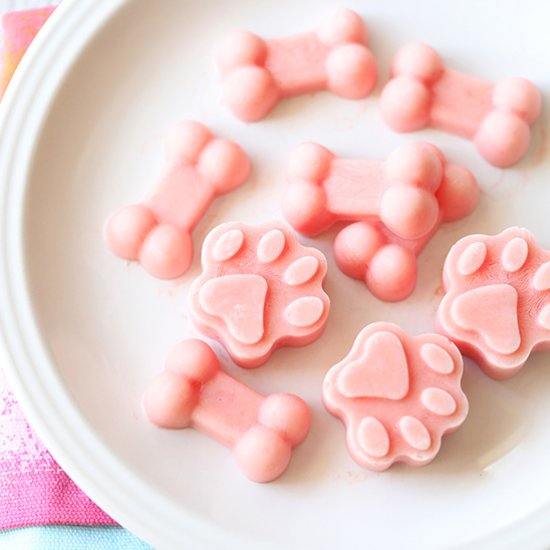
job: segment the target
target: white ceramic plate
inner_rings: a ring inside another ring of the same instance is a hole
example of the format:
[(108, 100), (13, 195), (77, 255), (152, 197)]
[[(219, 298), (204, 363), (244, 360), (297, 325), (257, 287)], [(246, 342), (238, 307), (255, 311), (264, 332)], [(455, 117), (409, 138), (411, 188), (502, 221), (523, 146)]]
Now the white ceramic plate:
[[(251, 126), (240, 123), (224, 108), (212, 60), (213, 45), (222, 31), (244, 26), (268, 37), (306, 30), (338, 2), (297, 0), (291, 2), (180, 0), (67, 0), (53, 17), (18, 72), (2, 106), (0, 134), (1, 226), (0, 314), (5, 347), (3, 362), (27, 415), (57, 459), (82, 488), (121, 523), (158, 548), (256, 548), (263, 546), (307, 548), (547, 548), (550, 544), (550, 374), (548, 354), (538, 354), (518, 376), (507, 382), (493, 382), (468, 362), (464, 383), (472, 408), (464, 428), (444, 439), (442, 451), (432, 464), (420, 469), (398, 466), (381, 475), (361, 470), (345, 452), (343, 426), (324, 411), (320, 401), (321, 381), (329, 366), (344, 356), (360, 328), (373, 320), (395, 321), (414, 334), (431, 329), (439, 298), (440, 270), (447, 249), (458, 237), (471, 232), (497, 232), (509, 225), (524, 225), (534, 231), (542, 245), (550, 247), (550, 164), (547, 147), (548, 114), (535, 126), (530, 154), (517, 166), (505, 171), (488, 166), (466, 141), (431, 130), (414, 135), (396, 135), (382, 124), (376, 106), (380, 85), (366, 101), (348, 101), (322, 93), (285, 102), (267, 119)], [(333, 267), (329, 236), (314, 242), (330, 257), (327, 290), (334, 302), (326, 335), (308, 348), (279, 350), (263, 368), (248, 372), (226, 362), (228, 372), (262, 392), (293, 391), (306, 398), (314, 414), (311, 435), (295, 454), (288, 472), (277, 482), (260, 486), (243, 479), (228, 451), (195, 431), (162, 432), (144, 422), (139, 398), (148, 380), (161, 369), (166, 351), (178, 340), (195, 334), (186, 317), (186, 293), (190, 281), (199, 273), (198, 259), (180, 282), (160, 282), (110, 255), (101, 239), (102, 223), (113, 209), (142, 197), (161, 167), (161, 134), (178, 119), (196, 118), (244, 145), (256, 167), (252, 179), (239, 190), (217, 201), (194, 233), (197, 244), (213, 226), (224, 220), (261, 221), (279, 217), (283, 162), (288, 148), (305, 140), (317, 140), (343, 155), (385, 157), (394, 147), (412, 139), (433, 140), (455, 161), (469, 165), (486, 191), (476, 212), (468, 219), (441, 229), (420, 259), (419, 286), (411, 299), (393, 306), (375, 301), (361, 284), (348, 280)], [(435, 46), (450, 64), (488, 79), (517, 74), (533, 79), (546, 95), (549, 89), (550, 3), (533, 0), (439, 2), (435, 0), (364, 2), (351, 0), (346, 4), (363, 15), (370, 26), (371, 43), (384, 83), (393, 51), (410, 40), (423, 40)]]

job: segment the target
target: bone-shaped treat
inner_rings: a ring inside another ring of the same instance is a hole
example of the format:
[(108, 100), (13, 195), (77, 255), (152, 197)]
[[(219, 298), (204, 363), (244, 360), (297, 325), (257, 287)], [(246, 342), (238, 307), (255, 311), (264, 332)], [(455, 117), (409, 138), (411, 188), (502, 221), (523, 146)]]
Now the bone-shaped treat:
[(428, 235), (438, 223), (439, 209), (435, 194), (445, 176), (443, 155), (435, 146), (421, 142), (406, 144), (392, 152), (385, 161), (378, 160), (339, 158), (322, 146), (314, 143), (306, 143), (299, 146), (291, 153), (287, 166), (287, 189), (283, 199), (283, 212), (286, 219), (297, 231), (309, 236), (314, 236), (327, 229), (337, 221), (380, 221), (395, 234), (406, 239), (416, 239)]
[(394, 234), (382, 222), (357, 222), (349, 225), (340, 231), (334, 242), (334, 254), (337, 265), (348, 276), (364, 281), (369, 290), (380, 299), (386, 301), (399, 301), (408, 297), (416, 286), (416, 259), (442, 223), (458, 220), (468, 215), (476, 206), (479, 196), (479, 189), (476, 179), (464, 166), (450, 163), (444, 166), (445, 175), (436, 195), (439, 205), (439, 216), (437, 224), (428, 235), (415, 239), (404, 239)]
[(297, 396), (289, 394), (274, 394), (263, 396), (221, 371), (217, 356), (207, 344), (199, 340), (186, 340), (175, 346), (168, 357), (165, 370), (153, 381), (144, 394), (143, 403), (145, 411), (150, 421), (159, 427), (171, 429), (196, 428), (231, 448), (240, 467), (246, 476), (253, 481), (266, 482), (274, 480), (285, 471), (291, 459), (292, 449), (304, 440), (309, 430), (310, 414), (306, 403)]
[(461, 239), (451, 249), (444, 264), (443, 277), (446, 292), (439, 307), (436, 318), (438, 330), (453, 341), (463, 353), (472, 357), (489, 376), (499, 379), (511, 377), (521, 369), (533, 351), (550, 349), (550, 252), (538, 245), (533, 234), (526, 229), (511, 227), (497, 235), (470, 235)]
[(256, 121), (266, 116), (275, 106), (279, 100), (287, 97), (326, 89), (337, 95), (352, 99), (365, 98), (376, 83), (377, 72), (375, 60), (367, 45), (367, 32), (364, 22), (355, 12), (340, 8), (324, 19), (316, 31), (265, 41), (256, 35), (247, 31), (236, 31), (226, 36), (218, 46), (216, 59), (223, 82), (225, 102), (235, 115), (245, 121)]
[(392, 78), (383, 89), (380, 100), (380, 106), (383, 118), (392, 129), (402, 132), (418, 130), (430, 126), (471, 139), (483, 157), (495, 166), (506, 167), (517, 162), (527, 151), (531, 138), (530, 127), (538, 118), (541, 108), (541, 94), (531, 82), (522, 78), (508, 78), (494, 84), (445, 67), (441, 58), (432, 48), (424, 44), (414, 43), (404, 47), (396, 54), (392, 63)]
[(164, 171), (154, 188), (142, 203), (125, 207), (112, 214), (105, 225), (105, 238), (111, 250), (117, 255), (127, 260), (138, 261), (151, 275), (166, 279), (174, 278), (183, 274), (191, 264), (193, 253), (191, 232), (216, 196), (230, 191), (244, 183), (250, 173), (250, 164), (247, 156), (238, 144), (215, 137), (203, 124), (193, 121), (184, 121), (173, 128), (166, 138), (166, 163)]

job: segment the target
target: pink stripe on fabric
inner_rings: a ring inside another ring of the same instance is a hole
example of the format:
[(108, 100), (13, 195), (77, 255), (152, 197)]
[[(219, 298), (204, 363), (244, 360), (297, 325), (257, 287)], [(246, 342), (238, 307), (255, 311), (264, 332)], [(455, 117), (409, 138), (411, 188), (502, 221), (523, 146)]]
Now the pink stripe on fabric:
[(56, 6), (48, 6), (43, 8), (31, 9), (5, 13), (2, 18), (5, 46), (10, 51), (17, 50), (23, 53), (27, 49), (37, 33), (54, 10)]
[(0, 529), (59, 524), (92, 525), (118, 525), (115, 521), (98, 507), (77, 487), (61, 469), (54, 471), (40, 471), (21, 473), (4, 474), (0, 476)]
[(16, 68), (33, 39), (55, 8), (55, 6), (50, 6), (44, 8), (29, 10), (10, 12), (4, 14), (2, 18), (3, 39), (2, 52), (2, 61), (0, 75), (0, 98), (1, 98)]
[(0, 529), (51, 524), (116, 525), (116, 522), (98, 507), (76, 486), (59, 466), (38, 438), (27, 422), (13, 394), (9, 389), (4, 375), (0, 368)]

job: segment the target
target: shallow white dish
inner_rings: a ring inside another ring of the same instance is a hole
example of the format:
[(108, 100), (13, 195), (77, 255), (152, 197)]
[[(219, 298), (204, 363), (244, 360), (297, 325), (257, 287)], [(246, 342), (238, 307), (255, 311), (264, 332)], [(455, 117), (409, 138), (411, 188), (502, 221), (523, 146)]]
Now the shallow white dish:
[[(547, 548), (550, 544), (550, 398), (549, 354), (538, 354), (518, 376), (508, 382), (493, 382), (467, 361), (464, 385), (472, 410), (463, 428), (443, 441), (442, 451), (432, 464), (419, 470), (398, 466), (381, 475), (361, 470), (345, 452), (343, 426), (324, 411), (320, 401), (321, 382), (328, 367), (345, 355), (360, 328), (373, 320), (395, 321), (414, 334), (433, 329), (434, 312), (440, 298), (440, 269), (447, 250), (458, 237), (471, 232), (497, 232), (509, 225), (523, 225), (534, 231), (542, 245), (550, 248), (550, 160), (546, 150), (547, 112), (536, 126), (530, 154), (516, 167), (505, 171), (487, 165), (467, 141), (433, 131), (404, 135), (394, 134), (382, 124), (375, 105), (394, 50), (408, 41), (423, 40), (435, 46), (450, 64), (490, 80), (516, 73), (534, 80), (549, 101), (550, 77), (548, 66), (550, 5), (536, 0), (445, 3), (434, 0), (346, 3), (365, 17), (380, 70), (380, 85), (367, 100), (350, 102), (324, 93), (283, 102), (269, 118), (252, 126), (240, 123), (224, 108), (212, 60), (212, 46), (221, 31), (244, 26), (269, 37), (308, 29), (337, 2), (300, 0), (276, 4), (268, 1), (65, 0), (25, 59), (4, 100), (0, 118), (0, 270), (0, 317), (3, 335), (2, 362), (27, 415), (55, 457), (82, 488), (119, 522), (158, 548), (294, 547), (299, 548)], [(385, 157), (395, 146), (414, 139), (433, 140), (452, 160), (469, 165), (485, 190), (480, 206), (469, 219), (444, 227), (419, 259), (419, 286), (411, 299), (399, 304), (383, 304), (373, 299), (362, 285), (347, 279), (333, 267), (330, 236), (314, 241), (329, 257), (327, 289), (334, 303), (327, 331), (320, 341), (306, 348), (278, 350), (266, 366), (247, 372), (225, 362), (230, 373), (262, 392), (293, 391), (307, 399), (313, 414), (311, 435), (295, 454), (288, 472), (277, 482), (260, 486), (243, 479), (228, 451), (194, 431), (161, 432), (144, 422), (139, 399), (148, 380), (160, 370), (170, 345), (194, 333), (186, 317), (186, 290), (200, 270), (197, 253), (192, 268), (180, 282), (161, 282), (111, 256), (100, 238), (103, 221), (114, 208), (140, 199), (161, 166), (161, 135), (174, 121), (194, 117), (245, 146), (255, 166), (254, 176), (239, 190), (217, 201), (194, 233), (199, 244), (210, 228), (225, 220), (260, 221), (278, 217), (285, 151), (304, 140), (317, 140), (345, 156)]]

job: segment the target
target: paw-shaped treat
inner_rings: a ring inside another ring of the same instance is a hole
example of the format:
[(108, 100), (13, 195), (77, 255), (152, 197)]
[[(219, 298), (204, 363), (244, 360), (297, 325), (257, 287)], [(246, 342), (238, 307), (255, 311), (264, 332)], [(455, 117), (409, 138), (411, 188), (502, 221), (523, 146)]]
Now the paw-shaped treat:
[(337, 265), (348, 276), (363, 281), (371, 292), (380, 299), (386, 301), (398, 301), (407, 298), (415, 288), (417, 257), (442, 223), (454, 221), (467, 216), (476, 206), (479, 196), (479, 189), (476, 179), (464, 166), (450, 163), (444, 165), (444, 176), (436, 195), (439, 206), (439, 216), (437, 224), (429, 234), (416, 239), (404, 239), (391, 231), (381, 222), (360, 221), (347, 226), (339, 232), (334, 242), (334, 254)]
[(445, 177), (445, 159), (440, 150), (431, 144), (417, 142), (401, 146), (390, 154), (386, 160), (339, 158), (324, 147), (315, 143), (304, 143), (291, 152), (287, 165), (287, 189), (283, 199), (283, 212), (286, 219), (297, 231), (310, 236), (314, 236), (327, 229), (337, 221), (359, 221), (363, 220), (380, 221), (392, 232), (405, 239), (415, 239), (425, 237), (437, 226), (440, 215), (438, 202), (435, 195)]
[(550, 253), (537, 245), (534, 237), (528, 230), (512, 227), (495, 236), (471, 235), (459, 240), (451, 249), (444, 264), (443, 277), (446, 292), (437, 313), (438, 330), (452, 340), (464, 354), (471, 356), (489, 376), (499, 379), (507, 378), (513, 375), (524, 365), (533, 350), (550, 348)]
[(161, 428), (178, 429), (193, 427), (207, 434), (233, 450), (236, 459), (244, 474), (253, 481), (268, 482), (277, 478), (285, 471), (291, 459), (292, 449), (304, 440), (309, 430), (310, 422), (309, 409), (303, 400), (292, 394), (275, 394), (263, 396), (221, 371), (219, 361), (212, 349), (205, 343), (199, 340), (186, 340), (177, 345), (168, 356), (165, 370), (153, 381), (144, 394), (143, 403), (145, 411), (150, 421)]
[(183, 274), (192, 263), (193, 249), (191, 232), (215, 197), (228, 192), (243, 184), (250, 172), (250, 164), (247, 156), (237, 143), (215, 137), (202, 123), (191, 121), (186, 121), (175, 126), (167, 136), (165, 144), (166, 162), (164, 171), (155, 186), (142, 203), (125, 207), (112, 214), (105, 226), (105, 237), (109, 247), (117, 255), (127, 260), (138, 261), (151, 275), (165, 279), (175, 278)]
[(349, 354), (327, 372), (323, 387), (323, 399), (327, 409), (345, 423), (347, 447), (354, 460), (364, 467), (381, 472), (396, 462), (404, 462), (413, 465), (423, 465), (433, 460), (440, 448), (442, 435), (457, 429), (465, 420), (468, 410), (468, 402), (461, 388), (463, 364), (461, 355), (452, 343), (440, 335), (428, 334), (412, 337), (394, 324), (379, 322), (366, 326), (359, 334)]
[(431, 47), (420, 43), (412, 43), (397, 52), (392, 63), (392, 79), (383, 89), (380, 100), (382, 116), (392, 129), (402, 132), (418, 130), (430, 126), (471, 139), (483, 157), (496, 166), (505, 167), (516, 163), (527, 151), (531, 139), (530, 127), (538, 118), (541, 108), (541, 94), (530, 81), (520, 78), (508, 78), (494, 84), (445, 67), (441, 58)]
[(205, 240), (202, 251), (203, 272), (190, 289), (190, 314), (197, 327), (206, 334), (221, 341), (235, 362), (242, 367), (257, 367), (266, 361), (277, 347), (284, 346), (303, 346), (317, 339), (324, 330), (330, 307), (330, 301), (322, 287), (327, 271), (326, 259), (320, 251), (300, 245), (293, 233), (285, 224), (275, 222), (258, 226), (251, 226), (240, 223), (225, 223), (213, 229)]
[(265, 41), (256, 35), (247, 31), (236, 31), (226, 36), (218, 46), (216, 58), (218, 67), (223, 80), (225, 102), (235, 115), (245, 121), (256, 121), (266, 116), (275, 106), (279, 100), (288, 97), (327, 89), (337, 95), (353, 99), (365, 98), (374, 86), (377, 76), (376, 64), (373, 55), (367, 47), (367, 32), (365, 24), (357, 14), (347, 9), (339, 9), (324, 19), (316, 31)]

